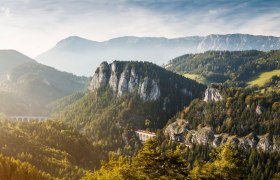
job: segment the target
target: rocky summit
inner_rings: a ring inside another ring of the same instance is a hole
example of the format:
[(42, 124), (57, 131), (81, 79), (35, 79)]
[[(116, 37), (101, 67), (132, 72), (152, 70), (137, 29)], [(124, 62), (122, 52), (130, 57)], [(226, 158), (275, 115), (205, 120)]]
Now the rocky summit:
[(131, 93), (136, 92), (140, 95), (140, 98), (144, 101), (150, 101), (159, 99), (161, 93), (158, 85), (155, 80), (147, 76), (143, 77), (136, 73), (135, 67), (128, 65), (123, 68), (122, 72), (118, 72), (117, 62), (115, 62), (110, 65), (106, 62), (103, 62), (100, 66), (97, 71), (94, 75), (91, 81), (89, 86), (89, 90), (93, 91), (102, 87), (108, 85), (112, 88), (114, 93), (119, 97), (123, 95), (127, 92)]
[[(170, 94), (168, 89), (172, 87), (176, 90), (176, 92), (189, 99), (199, 96), (199, 94), (192, 91), (193, 87), (192, 83), (197, 85), (197, 83), (193, 81), (168, 71), (151, 63), (145, 62), (124, 62), (114, 61), (113, 63), (109, 64), (106, 62), (101, 63), (97, 69), (91, 80), (89, 85), (88, 90), (92, 92), (104, 87), (110, 87), (115, 95), (115, 96), (120, 97), (127, 93), (137, 93), (144, 102), (150, 101), (154, 101), (158, 100), (166, 94)], [(169, 83), (175, 86), (168, 86)], [(203, 87), (203, 84), (198, 86)], [(166, 98), (165, 101), (169, 101)]]

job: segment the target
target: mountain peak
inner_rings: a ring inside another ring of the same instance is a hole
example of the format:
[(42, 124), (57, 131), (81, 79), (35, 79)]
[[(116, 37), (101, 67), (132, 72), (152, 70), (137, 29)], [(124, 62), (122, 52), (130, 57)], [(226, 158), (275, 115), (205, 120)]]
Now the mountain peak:
[(0, 65), (1, 63), (0, 70), (0, 76), (4, 74), (14, 67), (19, 65), (22, 64), (26, 63), (33, 62), (35, 63), (36, 61), (21, 53), (15, 50), (9, 49), (7, 50), (0, 50)]
[(68, 37), (67, 37), (58, 42), (58, 43), (61, 42), (66, 41), (70, 41), (83, 40), (88, 40), (88, 39), (77, 36), (70, 36)]
[(21, 56), (27, 58), (31, 60), (32, 59), (27, 56), (23, 54), (16, 50), (12, 49), (0, 49), (0, 57), (2, 58), (4, 56)]
[[(195, 91), (190, 89), (188, 85), (192, 84), (196, 84), (196, 82), (185, 78), (164, 69), (154, 64), (147, 62), (143, 62), (115, 61), (109, 65), (107, 62), (102, 62), (95, 72), (91, 81), (88, 88), (90, 91), (94, 92), (101, 88), (108, 87), (112, 88), (114, 94), (118, 97), (120, 97), (127, 93), (137, 93), (144, 102), (149, 101), (154, 101), (158, 100), (162, 97), (166, 97), (169, 93), (165, 91), (171, 92), (175, 89), (167, 90), (166, 85), (171, 84), (167, 87), (174, 87), (181, 96), (187, 99), (192, 99), (199, 96), (201, 94), (196, 94)], [(201, 85), (197, 85), (198, 88), (202, 89), (205, 88)]]
[(94, 43), (98, 43), (95, 41), (94, 41), (84, 38), (77, 36), (70, 36), (66, 38), (59, 41), (56, 45), (56, 47), (68, 47), (78, 45), (89, 45)]

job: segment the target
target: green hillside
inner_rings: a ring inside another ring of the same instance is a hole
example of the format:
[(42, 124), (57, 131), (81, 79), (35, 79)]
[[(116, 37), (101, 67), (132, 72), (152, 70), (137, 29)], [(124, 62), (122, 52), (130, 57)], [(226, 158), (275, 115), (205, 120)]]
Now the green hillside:
[[(253, 89), (233, 88), (234, 87), (228, 88), (221, 86), (211, 85), (220, 91), (223, 95), (224, 100), (217, 102), (207, 102), (200, 100), (195, 100), (184, 110), (175, 117), (187, 120), (194, 129), (198, 128), (200, 126), (207, 126), (213, 128), (214, 132), (218, 134), (221, 133), (228, 133), (234, 135), (244, 136), (252, 132), (259, 134), (264, 134), (269, 133), (275, 135), (279, 135), (280, 129), (280, 93), (268, 92), (264, 94), (257, 92)], [(257, 106), (261, 106), (263, 112), (258, 115), (256, 112)]]
[(74, 103), (83, 97), (86, 94), (83, 92), (76, 92), (78, 93), (74, 93), (68, 96), (63, 97), (54, 101), (49, 104), (48, 104), (47, 108), (49, 109), (51, 113), (58, 113), (65, 109), (67, 106), (73, 103)]
[(265, 85), (265, 83), (266, 83), (274, 76), (280, 76), (280, 69), (276, 69), (278, 70), (268, 71), (270, 72), (265, 72), (261, 73), (254, 77), (249, 81), (246, 83), (250, 86), (258, 86), (260, 87)]
[(180, 74), (195, 74), (201, 76), (206, 79), (206, 84), (207, 82), (220, 83), (224, 83), (241, 86), (245, 86), (247, 81), (253, 76), (257, 76), (260, 73), (278, 69), (280, 68), (280, 50), (275, 51), (265, 52), (256, 51), (250, 50), (252, 51), (209, 51), (204, 53), (194, 54), (189, 54), (185, 55), (175, 58), (168, 63), (165, 67), (167, 69)]
[(206, 80), (207, 79), (202, 76), (197, 74), (188, 73), (183, 74), (184, 77), (191, 79), (203, 84), (208, 84), (210, 83)]

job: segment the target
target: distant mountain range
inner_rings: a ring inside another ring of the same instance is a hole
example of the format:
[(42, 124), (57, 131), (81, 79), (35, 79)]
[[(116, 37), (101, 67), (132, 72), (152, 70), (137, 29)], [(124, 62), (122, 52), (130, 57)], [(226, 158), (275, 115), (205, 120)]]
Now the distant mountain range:
[(36, 61), (14, 50), (0, 50), (0, 64), (1, 62), (0, 71), (0, 113), (4, 113), (8, 115), (37, 115), (48, 114), (47, 105), (53, 101), (76, 92), (83, 91), (85, 90), (88, 79), (85, 77), (81, 77), (68, 73), (59, 71), (51, 67), (46, 66), (36, 62)]
[(93, 41), (75, 36), (69, 37), (57, 43), (55, 47), (40, 55), (36, 59), (42, 63), (59, 69), (65, 71), (80, 75), (85, 75), (89, 76), (98, 66), (103, 61), (111, 62), (115, 60), (128, 60), (149, 61), (161, 65), (166, 63), (171, 59), (178, 56), (189, 53), (198, 53), (213, 50), (227, 50), (231, 51), (252, 50), (268, 51), (278, 49), (280, 49), (280, 38), (271, 36), (259, 36), (244, 34), (228, 34), (226, 35), (222, 35), (194, 36), (170, 39), (161, 37), (136, 37), (132, 36), (120, 37), (101, 42)]

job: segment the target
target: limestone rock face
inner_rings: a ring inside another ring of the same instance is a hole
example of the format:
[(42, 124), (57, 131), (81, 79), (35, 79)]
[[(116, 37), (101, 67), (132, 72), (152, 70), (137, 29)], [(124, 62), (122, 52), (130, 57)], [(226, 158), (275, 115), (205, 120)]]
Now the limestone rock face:
[(94, 75), (92, 79), (88, 88), (88, 89), (92, 91), (99, 88), (104, 87), (109, 79), (110, 68), (107, 62), (103, 62), (97, 70)]
[(119, 81), (118, 89), (117, 94), (118, 97), (120, 97), (125, 94), (128, 90), (128, 84), (130, 73), (130, 67), (127, 66), (121, 74)]
[(138, 74), (136, 74), (135, 68), (132, 67), (129, 81), (128, 86), (128, 91), (131, 92), (132, 92), (139, 89), (137, 89), (139, 85), (139, 79), (140, 79)]
[(270, 140), (269, 135), (270, 134), (266, 134), (264, 135), (259, 137), (259, 141), (257, 145), (257, 149), (267, 152), (265, 151), (268, 151), (272, 149), (272, 143), (274, 143)]
[(275, 151), (280, 152), (280, 136), (273, 136), (273, 141), (272, 145), (273, 143), (272, 147), (272, 151)]
[(116, 61), (110, 65), (106, 62), (103, 62), (96, 71), (89, 85), (88, 90), (90, 91), (94, 91), (107, 85), (112, 88), (114, 94), (118, 97), (122, 96), (128, 92), (130, 93), (137, 92), (142, 100), (146, 102), (147, 101), (154, 101), (159, 99), (161, 95), (160, 87), (156, 80), (148, 76), (148, 75), (144, 77), (137, 73), (134, 67), (128, 64), (125, 65), (122, 69), (116, 65)]
[(244, 137), (240, 138), (240, 141), (239, 146), (244, 149), (247, 150), (245, 149), (252, 148), (256, 148), (259, 140), (257, 136), (253, 133), (250, 133), (250, 134)]
[(160, 96), (160, 91), (159, 87), (155, 81), (156, 80), (152, 80), (151, 83), (151, 88), (148, 99), (153, 100), (157, 100)]
[(200, 129), (194, 132), (196, 133), (193, 134), (192, 141), (194, 143), (205, 145), (212, 143), (215, 138), (214, 136), (214, 132), (209, 128), (207, 127), (205, 127)]
[(118, 77), (116, 71), (117, 73), (117, 66), (115, 62), (113, 64), (112, 62), (111, 69), (111, 73), (109, 81), (109, 86), (114, 90), (112, 91), (117, 92), (118, 88), (118, 84), (119, 82)]
[(256, 108), (256, 112), (259, 116), (260, 115), (263, 113), (264, 109), (262, 106), (258, 105)]
[(184, 134), (187, 130), (187, 128), (188, 122), (183, 119), (177, 119), (176, 121), (172, 123), (167, 126), (164, 132), (164, 134), (170, 138), (171, 140), (175, 141), (177, 136), (183, 136)]
[(193, 144), (197, 144), (211, 146), (216, 148), (223, 144), (231, 144), (235, 147), (238, 147), (247, 150), (250, 148), (255, 148), (260, 151), (265, 152), (280, 152), (280, 136), (270, 136), (269, 133), (264, 135), (258, 136), (254, 133), (251, 133), (246, 136), (240, 137), (235, 135), (231, 136), (227, 133), (215, 134), (213, 130), (209, 127), (204, 127), (197, 130), (190, 130), (189, 125), (187, 121), (183, 119), (178, 119), (172, 123), (167, 126), (164, 133), (169, 139), (174, 141), (178, 141), (187, 145)]
[(215, 102), (223, 100), (223, 98), (218, 89), (212, 88), (207, 88), (205, 92), (205, 96), (204, 101), (208, 102), (211, 101), (215, 101)]

